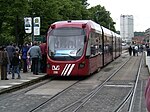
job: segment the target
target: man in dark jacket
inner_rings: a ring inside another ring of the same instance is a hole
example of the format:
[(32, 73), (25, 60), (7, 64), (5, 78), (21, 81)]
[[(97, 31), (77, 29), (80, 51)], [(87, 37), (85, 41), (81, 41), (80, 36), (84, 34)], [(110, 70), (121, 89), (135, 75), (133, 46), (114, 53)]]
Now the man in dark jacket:
[(131, 46), (128, 48), (129, 53), (130, 57), (132, 54), (132, 50), (133, 50)]

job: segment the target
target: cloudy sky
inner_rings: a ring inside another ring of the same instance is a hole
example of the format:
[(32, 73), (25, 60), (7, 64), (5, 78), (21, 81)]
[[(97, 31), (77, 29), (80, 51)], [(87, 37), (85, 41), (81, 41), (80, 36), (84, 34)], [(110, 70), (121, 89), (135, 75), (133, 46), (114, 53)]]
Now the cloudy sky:
[(150, 28), (150, 0), (89, 0), (87, 1), (90, 5), (90, 7), (95, 6), (100, 4), (100, 5), (105, 7), (105, 9), (111, 13), (111, 16), (114, 22), (116, 22), (116, 26), (115, 24), (116, 30), (120, 30), (120, 16), (121, 14), (126, 15), (133, 15), (134, 21), (134, 31), (144, 31), (149, 28)]

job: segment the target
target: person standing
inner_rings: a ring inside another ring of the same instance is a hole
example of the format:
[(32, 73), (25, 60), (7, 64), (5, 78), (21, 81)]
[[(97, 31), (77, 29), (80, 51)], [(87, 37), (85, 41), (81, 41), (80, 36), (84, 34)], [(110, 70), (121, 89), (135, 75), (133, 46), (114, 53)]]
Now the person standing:
[(8, 63), (10, 63), (8, 55), (9, 54), (5, 51), (3, 46), (1, 46), (0, 49), (0, 60), (1, 64), (0, 62), (1, 72), (1, 80), (9, 80), (7, 77), (7, 67)]
[(133, 46), (133, 55), (134, 57), (136, 53), (135, 46)]
[(46, 55), (47, 57), (46, 50), (46, 42), (44, 40), (44, 42), (40, 44), (40, 47), (42, 56), (41, 63), (41, 67), (40, 68), (42, 73), (46, 73), (46, 57), (47, 59)]
[(34, 42), (33, 46), (28, 50), (28, 55), (31, 57), (32, 61), (32, 71), (34, 75), (38, 75), (38, 62), (41, 57), (41, 50), (39, 46), (38, 47), (37, 42)]
[(147, 56), (150, 56), (150, 49), (149, 45), (146, 49), (147, 53)]
[(23, 73), (26, 73), (27, 71), (27, 53), (29, 49), (29, 46), (28, 48), (27, 43), (25, 43), (22, 48), (22, 54), (23, 68)]
[(139, 51), (137, 44), (134, 48), (135, 49), (135, 53), (138, 57), (138, 49)]
[(7, 70), (10, 75), (11, 72), (11, 68), (12, 64), (11, 66), (12, 62), (13, 55), (16, 51), (15, 46), (14, 48), (13, 43), (10, 43), (6, 48), (6, 50), (8, 54), (10, 62), (9, 64), (8, 62), (8, 66)]
[(128, 49), (130, 57), (132, 54), (132, 49), (131, 45)]
[(12, 79), (16, 78), (15, 77), (15, 73), (19, 74), (18, 75), (18, 78), (16, 79), (20, 79), (21, 78), (20, 73), (19, 66), (20, 62), (19, 55), (18, 53), (14, 53), (12, 60)]

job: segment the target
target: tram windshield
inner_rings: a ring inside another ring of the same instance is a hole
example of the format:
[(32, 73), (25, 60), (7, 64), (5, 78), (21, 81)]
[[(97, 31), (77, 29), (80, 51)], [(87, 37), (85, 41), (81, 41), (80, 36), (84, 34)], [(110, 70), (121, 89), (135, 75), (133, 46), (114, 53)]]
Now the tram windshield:
[(49, 54), (50, 58), (54, 60), (73, 60), (77, 59), (81, 57), (83, 53), (84, 42), (85, 38), (85, 32), (84, 30), (80, 28), (70, 27), (65, 27), (63, 28), (58, 28), (51, 31), (50, 34), (48, 42), (48, 46)]

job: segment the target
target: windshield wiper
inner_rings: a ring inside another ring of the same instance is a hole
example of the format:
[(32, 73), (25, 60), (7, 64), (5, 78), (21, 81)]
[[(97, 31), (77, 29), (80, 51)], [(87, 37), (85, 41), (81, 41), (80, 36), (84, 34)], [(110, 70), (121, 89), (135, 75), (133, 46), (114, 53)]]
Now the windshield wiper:
[(76, 53), (77, 56), (77, 53), (83, 48), (79, 48)]
[(56, 53), (51, 51), (51, 56), (54, 56), (55, 54)]
[(75, 57), (69, 54), (65, 53), (61, 53), (61, 55), (66, 55), (74, 59), (77, 59)]

